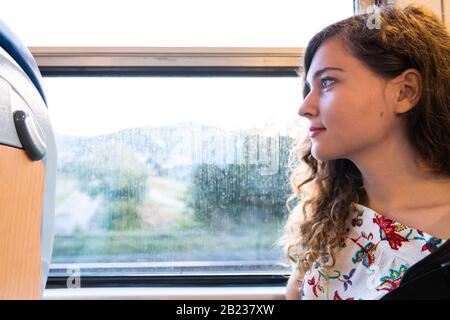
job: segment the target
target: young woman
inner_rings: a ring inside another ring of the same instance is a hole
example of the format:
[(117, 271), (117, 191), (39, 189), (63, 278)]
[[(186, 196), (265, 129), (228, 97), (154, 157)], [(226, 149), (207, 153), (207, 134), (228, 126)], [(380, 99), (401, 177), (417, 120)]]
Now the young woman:
[[(378, 299), (397, 288), (406, 270), (442, 245), (450, 236), (450, 37), (448, 31), (435, 15), (423, 7), (411, 6), (402, 9), (384, 6), (379, 13), (358, 15), (328, 26), (312, 38), (307, 47), (304, 60), (304, 99), (297, 114), (308, 119), (311, 134), (297, 151), (300, 164), (292, 176), (293, 198), (297, 204), (292, 210), (286, 225), (285, 249), (294, 268), (287, 287), (287, 299)], [(373, 20), (379, 18), (379, 29)]]

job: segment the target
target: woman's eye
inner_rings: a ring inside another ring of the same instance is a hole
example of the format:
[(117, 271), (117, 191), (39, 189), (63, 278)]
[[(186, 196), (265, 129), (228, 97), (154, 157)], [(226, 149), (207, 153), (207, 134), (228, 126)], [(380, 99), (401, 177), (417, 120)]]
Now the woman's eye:
[(331, 78), (325, 78), (321, 79), (321, 82), (322, 88), (326, 88), (330, 86), (331, 84), (335, 82), (335, 80)]

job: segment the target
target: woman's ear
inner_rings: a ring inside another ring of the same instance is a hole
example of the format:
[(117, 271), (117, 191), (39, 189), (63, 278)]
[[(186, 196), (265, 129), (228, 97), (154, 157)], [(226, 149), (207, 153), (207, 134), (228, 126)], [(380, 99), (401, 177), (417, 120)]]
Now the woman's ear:
[(396, 92), (396, 101), (394, 101), (394, 113), (404, 113), (410, 110), (416, 106), (421, 96), (422, 90), (422, 78), (418, 70), (411, 68), (406, 70), (401, 74), (395, 78), (390, 81), (394, 88)]

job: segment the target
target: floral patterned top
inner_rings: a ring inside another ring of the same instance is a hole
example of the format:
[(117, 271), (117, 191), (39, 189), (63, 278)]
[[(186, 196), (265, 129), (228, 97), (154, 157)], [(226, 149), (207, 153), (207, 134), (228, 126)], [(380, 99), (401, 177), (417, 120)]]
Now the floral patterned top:
[[(316, 263), (304, 276), (301, 291), (301, 298), (305, 300), (377, 300), (399, 286), (402, 277), (408, 268), (428, 255), (445, 242), (419, 230), (411, 228), (391, 220), (360, 204), (354, 203), (348, 222), (349, 228), (347, 236), (341, 250), (337, 253), (335, 266), (327, 271), (321, 268), (320, 263)], [(325, 266), (328, 261), (323, 261)]]

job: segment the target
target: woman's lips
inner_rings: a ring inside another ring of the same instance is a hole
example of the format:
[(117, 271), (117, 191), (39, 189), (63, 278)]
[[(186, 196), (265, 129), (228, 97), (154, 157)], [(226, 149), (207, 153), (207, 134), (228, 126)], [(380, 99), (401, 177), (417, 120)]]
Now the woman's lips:
[(327, 130), (324, 128), (320, 128), (322, 129), (311, 129), (310, 132), (310, 137), (314, 137), (321, 132)]

